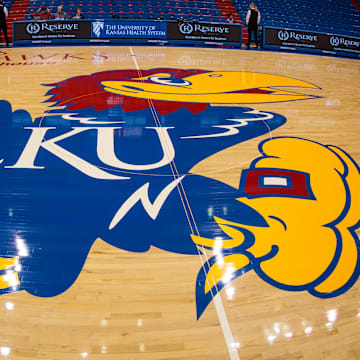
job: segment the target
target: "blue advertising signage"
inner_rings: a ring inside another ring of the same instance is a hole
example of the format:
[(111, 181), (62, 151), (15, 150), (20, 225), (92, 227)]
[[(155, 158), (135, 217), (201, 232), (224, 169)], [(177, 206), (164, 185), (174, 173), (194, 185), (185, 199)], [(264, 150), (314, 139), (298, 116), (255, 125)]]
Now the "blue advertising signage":
[(106, 21), (93, 21), (91, 28), (91, 38), (94, 39), (115, 39), (113, 38), (119, 39), (123, 38), (130, 39), (128, 38), (137, 39), (167, 39), (167, 33), (166, 22), (150, 22), (128, 21), (121, 21), (117, 20), (113, 21)]
[(13, 45), (49, 44), (64, 44), (69, 43), (73, 44), (112, 43), (116, 44), (129, 43), (129, 38), (133, 44), (182, 44), (187, 45), (196, 44), (208, 46), (222, 46), (241, 47), (242, 41), (242, 29), (241, 25), (227, 24), (201, 23), (179, 23), (175, 21), (133, 20), (114, 20), (72, 20), (22, 21), (13, 23)]
[(265, 27), (263, 34), (263, 47), (271, 49), (294, 50), (304, 52), (309, 52), (343, 56), (360, 57), (360, 38), (352, 37), (341, 35), (331, 34), (312, 31), (304, 31), (296, 29)]

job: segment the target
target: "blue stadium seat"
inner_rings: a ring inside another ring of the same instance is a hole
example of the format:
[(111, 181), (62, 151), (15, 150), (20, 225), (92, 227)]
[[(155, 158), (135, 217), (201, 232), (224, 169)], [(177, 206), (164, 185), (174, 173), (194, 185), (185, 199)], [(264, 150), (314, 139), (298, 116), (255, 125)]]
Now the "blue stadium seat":
[[(349, 1), (337, 0), (281, 0), (260, 0), (256, 2), (262, 16), (261, 24), (269, 26), (285, 26), (289, 28), (320, 31), (324, 30), (329, 33), (336, 33), (345, 35), (360, 36), (359, 27), (360, 11), (355, 10), (354, 6)], [(248, 3), (243, 0), (233, 0), (236, 9), (244, 22), (248, 9)], [(317, 9), (316, 14), (309, 10), (315, 7)]]
[(211, 21), (211, 19), (210, 15), (203, 15), (201, 18), (201, 20), (207, 22)]

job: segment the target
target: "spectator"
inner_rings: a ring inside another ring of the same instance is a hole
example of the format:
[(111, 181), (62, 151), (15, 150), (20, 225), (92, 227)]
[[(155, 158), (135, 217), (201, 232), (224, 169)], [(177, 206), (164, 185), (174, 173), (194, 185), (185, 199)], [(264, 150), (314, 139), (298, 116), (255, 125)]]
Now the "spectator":
[(254, 34), (255, 40), (257, 48), (259, 46), (258, 39), (258, 25), (260, 21), (260, 13), (255, 4), (251, 2), (250, 7), (250, 8), (247, 13), (246, 19), (246, 23), (248, 27), (248, 41), (247, 45), (249, 48), (250, 44), (252, 31)]
[(231, 13), (229, 13), (227, 18), (226, 21), (228, 23), (235, 23), (234, 15)]
[(57, 12), (55, 14), (55, 19), (60, 20), (64, 20), (68, 19), (68, 15), (63, 10), (63, 5), (59, 5), (57, 9)]
[(0, 32), (1, 34), (1, 29), (4, 33), (5, 38), (6, 42), (6, 45), (9, 45), (9, 41), (7, 33), (7, 28), (6, 19), (8, 16), (8, 11), (6, 7), (3, 4), (2, 0), (0, 0)]
[(113, 20), (114, 19), (120, 19), (120, 16), (118, 14), (114, 13), (112, 15)]
[(79, 8), (77, 8), (76, 11), (76, 13), (73, 17), (73, 19), (84, 19), (84, 17), (81, 13), (81, 9)]
[(48, 20), (54, 17), (54, 16), (47, 8), (43, 6), (44, 7), (39, 8), (38, 11), (30, 15), (37, 17), (41, 20)]

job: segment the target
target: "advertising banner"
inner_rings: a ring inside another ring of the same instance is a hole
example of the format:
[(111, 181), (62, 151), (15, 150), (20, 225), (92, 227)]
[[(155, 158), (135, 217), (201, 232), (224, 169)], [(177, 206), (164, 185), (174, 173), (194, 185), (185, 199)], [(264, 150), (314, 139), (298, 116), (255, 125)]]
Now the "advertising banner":
[(263, 46), (266, 48), (276, 47), (288, 49), (297, 49), (308, 52), (337, 53), (360, 54), (360, 38), (355, 38), (346, 36), (296, 30), (266, 27), (264, 31), (263, 42)]
[(91, 32), (91, 21), (62, 20), (56, 21), (42, 21), (20, 22), (14, 22), (14, 42), (19, 41), (24, 41), (28, 40), (33, 41), (50, 40), (64, 40), (85, 39), (89, 39)]
[(241, 25), (226, 24), (204, 23), (195, 23), (185, 22), (181, 23), (173, 22), (167, 22), (167, 40), (186, 40), (208, 42), (225, 42), (239, 43), (241, 46), (242, 36), (242, 30)]
[(167, 35), (166, 32), (166, 22), (154, 22), (127, 21), (123, 21), (119, 20), (111, 21), (103, 20), (105, 21), (93, 21), (91, 28), (91, 38), (94, 39), (166, 39)]
[(127, 43), (127, 39), (131, 39), (133, 43), (146, 44), (152, 43), (171, 44), (194, 44), (230, 46), (234, 46), (241, 47), (242, 37), (242, 25), (207, 23), (197, 23), (183, 22), (185, 23), (145, 20), (50, 20), (48, 21), (22, 21), (13, 23), (13, 41), (15, 45), (37, 44), (42, 43), (50, 44), (53, 43), (59, 44), (64, 43)]

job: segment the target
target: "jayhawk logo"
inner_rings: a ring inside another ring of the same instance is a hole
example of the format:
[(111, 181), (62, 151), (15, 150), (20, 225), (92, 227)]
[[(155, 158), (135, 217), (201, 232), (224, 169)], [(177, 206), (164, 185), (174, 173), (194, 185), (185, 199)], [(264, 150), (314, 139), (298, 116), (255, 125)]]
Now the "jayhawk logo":
[[(281, 76), (247, 72), (162, 69), (107, 71), (44, 85), (48, 90), (46, 100), (51, 106), (44, 117), (33, 119), (26, 110), (13, 111), (9, 102), (0, 101), (1, 122), (0, 141), (1, 228), (0, 237), (0, 292), (5, 293), (24, 290), (36, 296), (56, 296), (70, 287), (79, 275), (92, 244), (98, 237), (120, 249), (144, 253), (152, 247), (181, 254), (196, 255), (210, 251), (212, 255), (207, 263), (200, 269), (196, 283), (197, 316), (201, 316), (214, 295), (235, 278), (248, 271), (254, 271), (265, 281), (281, 289), (292, 291), (308, 290), (313, 296), (328, 297), (339, 295), (351, 287), (359, 276), (358, 239), (354, 231), (359, 222), (359, 169), (350, 156), (339, 148), (297, 138), (271, 138), (259, 145), (260, 155), (247, 170), (242, 170), (240, 185), (234, 188), (209, 177), (195, 175), (191, 170), (197, 163), (215, 153), (231, 146), (270, 132), (287, 122), (283, 116), (263, 110), (263, 103), (314, 99), (318, 96), (303, 93), (303, 89), (318, 91), (318, 87), (307, 82)], [(249, 104), (255, 104), (260, 110), (249, 108)]]

